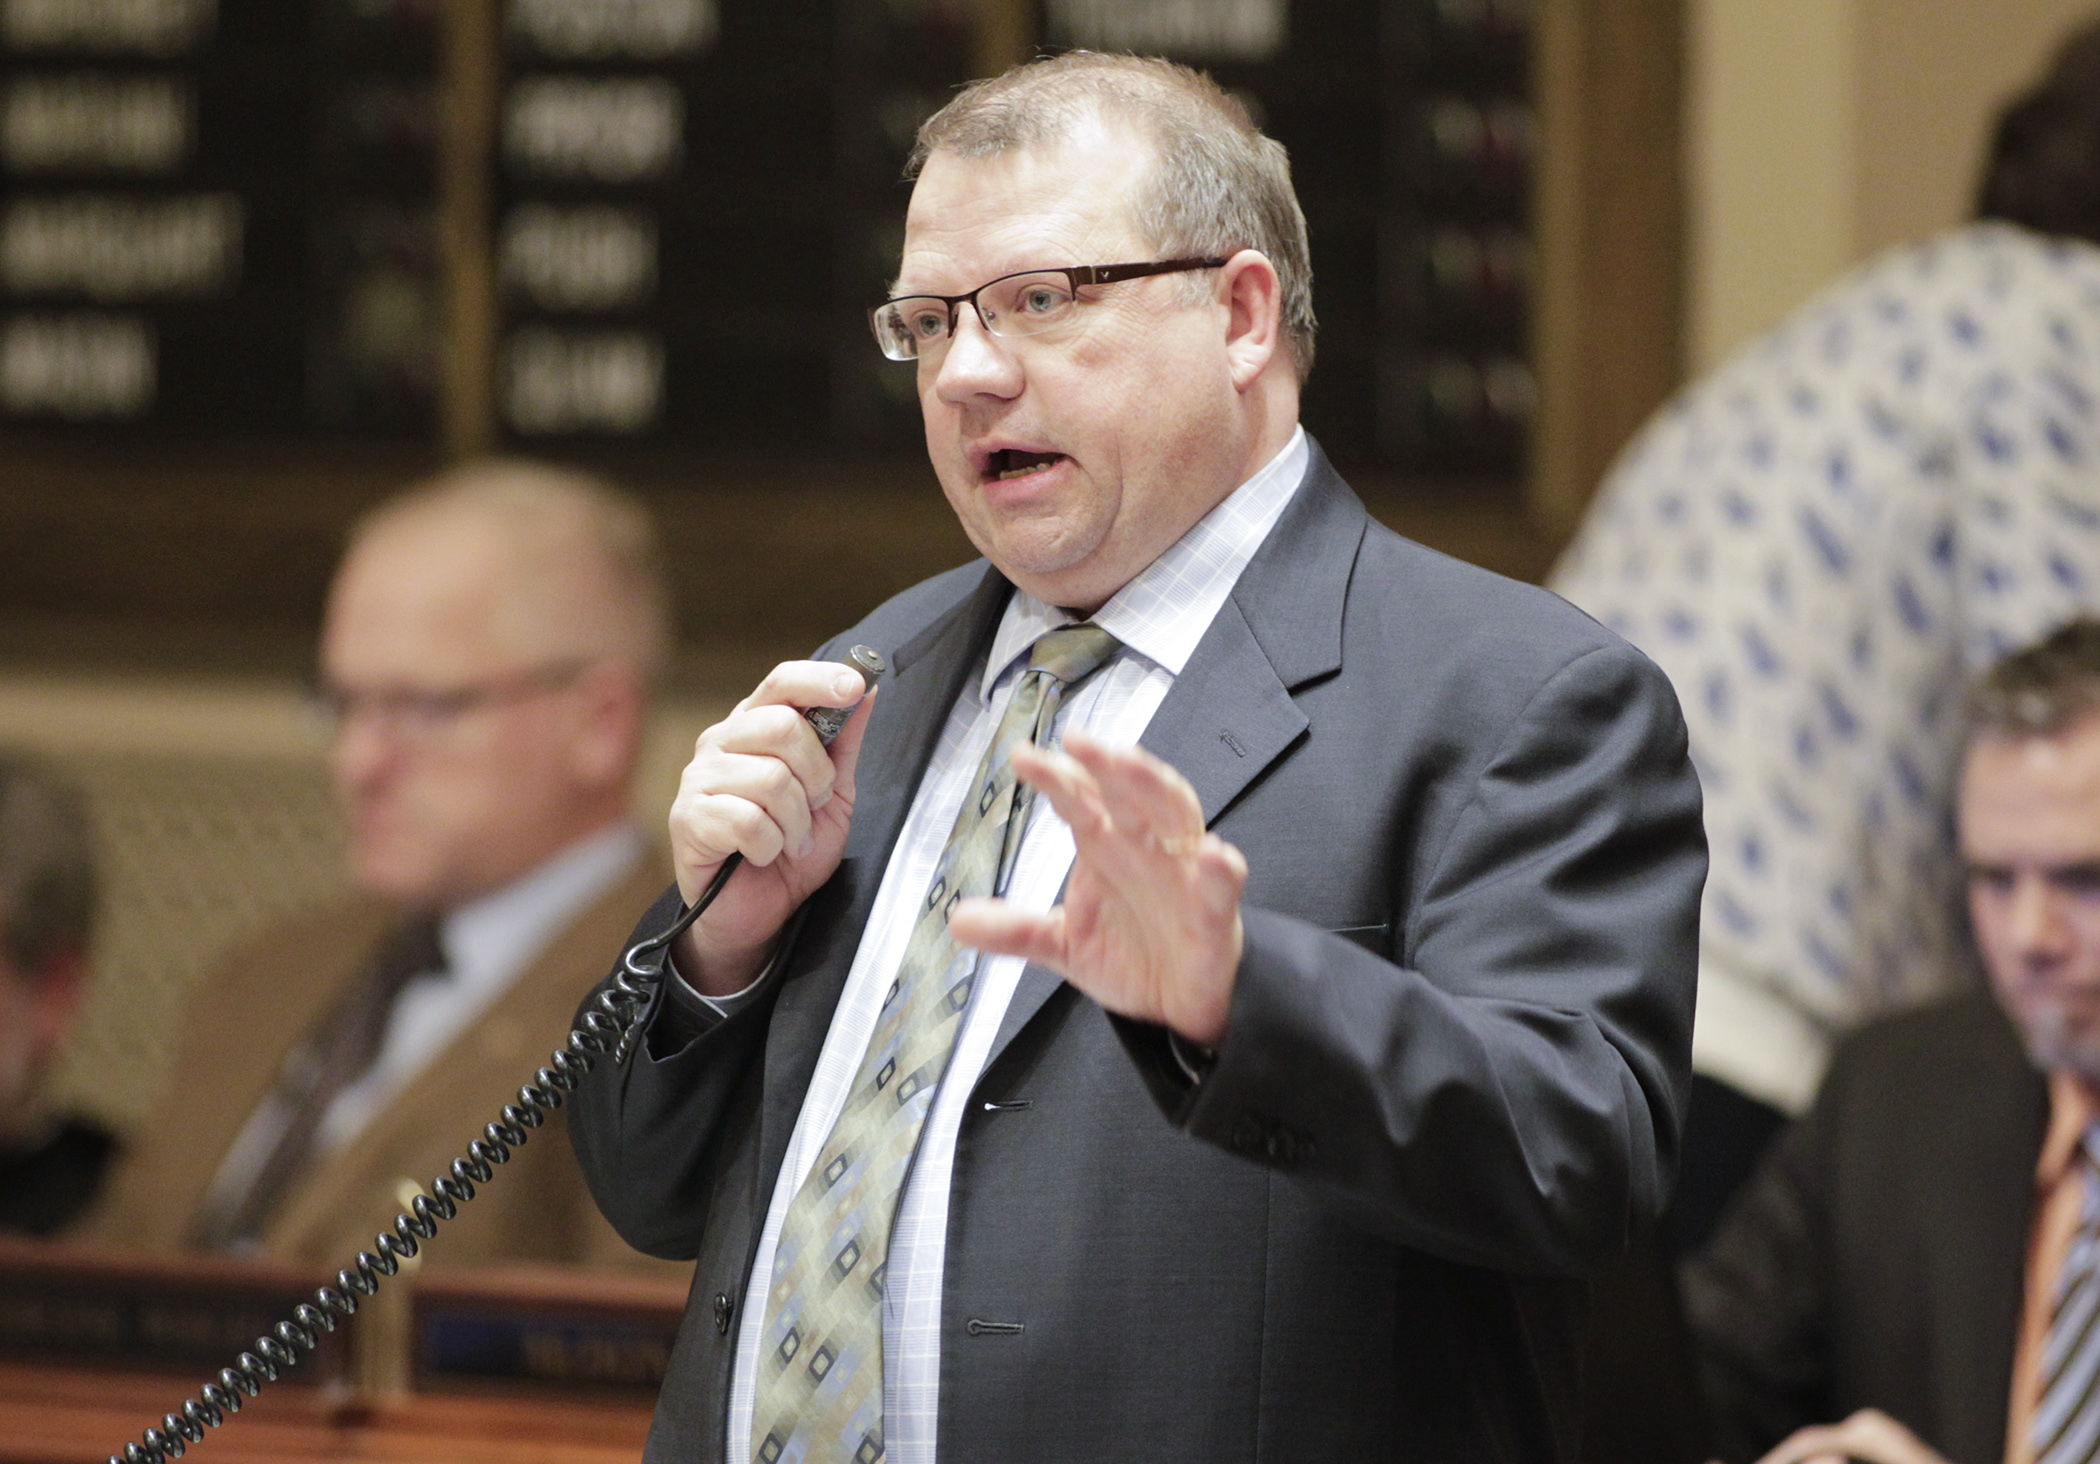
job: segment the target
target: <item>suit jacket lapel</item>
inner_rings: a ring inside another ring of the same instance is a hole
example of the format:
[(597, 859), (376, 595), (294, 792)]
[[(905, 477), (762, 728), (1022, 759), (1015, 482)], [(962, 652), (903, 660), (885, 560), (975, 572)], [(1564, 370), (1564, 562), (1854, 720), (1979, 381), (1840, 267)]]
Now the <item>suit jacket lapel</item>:
[(591, 975), (659, 892), (662, 884), (662, 855), (653, 849), (551, 937), (496, 1000), (379, 1111), (341, 1151), (321, 1158), (269, 1226), (264, 1249), (272, 1254), (328, 1261), (345, 1223), (382, 1225), (385, 1213), (359, 1214), (378, 1195), (392, 1195), (397, 1177), (427, 1185), (422, 1159), (431, 1142), (431, 1116), (471, 1115), (492, 1120), (506, 1083), (523, 1083), (562, 1041), (570, 1017), (589, 988)]
[(1948, 1076), (1958, 1086), (1949, 1109), (1973, 1115), (1970, 1121), (1950, 1129), (1936, 1167), (1949, 1181), (1940, 1196), (1946, 1210), (1929, 1218), (1938, 1241), (1934, 1332), (1945, 1348), (1940, 1371), (1942, 1442), (1955, 1459), (1995, 1459), (2002, 1444), (2019, 1319), (2025, 1292), (2025, 1267), (2035, 1191), (2034, 1172), (2050, 1117), (2046, 1082), (2030, 1065), (2014, 1031), (1988, 997), (1976, 997), (1982, 1016), (1973, 1060)]
[[(1291, 696), (1297, 688), (1340, 669), (1343, 602), (1369, 516), (1313, 443), (1306, 478), (1249, 564), (1148, 726), (1140, 744), (1182, 772), (1195, 788), (1209, 828), (1249, 786), (1297, 742), (1309, 724)], [(1030, 965), (1021, 977), (987, 1059), (987, 1068), (1062, 983), (1056, 972)]]
[(881, 687), (858, 764), (855, 815), (839, 870), (805, 906), (768, 1029), (758, 1182), (769, 1189), (778, 1170), (892, 850), (953, 705), (971, 675), (980, 671), (1012, 586), (991, 567), (968, 597), (897, 648), (878, 646), (892, 667)]

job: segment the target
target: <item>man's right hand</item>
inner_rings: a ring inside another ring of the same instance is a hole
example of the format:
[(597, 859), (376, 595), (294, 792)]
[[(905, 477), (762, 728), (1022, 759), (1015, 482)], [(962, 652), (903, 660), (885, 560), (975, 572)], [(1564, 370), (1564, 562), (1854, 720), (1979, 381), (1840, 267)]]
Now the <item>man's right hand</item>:
[[(682, 897), (691, 905), (730, 853), (745, 859), (713, 905), (673, 948), (678, 971), (697, 991), (710, 996), (729, 996), (749, 986), (763, 967), (782, 929), (803, 900), (830, 876), (841, 857), (855, 801), (855, 766), (872, 701), (858, 672), (837, 662), (783, 662), (722, 721), (702, 732), (671, 809), (669, 827), (674, 868)], [(856, 705), (854, 714), (828, 749), (802, 714), (805, 708)]]
[(1862, 1464), (1948, 1464), (1944, 1457), (1918, 1439), (1910, 1430), (1877, 1409), (1862, 1409), (1839, 1424), (1815, 1426), (1799, 1430), (1766, 1455), (1758, 1464), (1844, 1464), (1855, 1460)]

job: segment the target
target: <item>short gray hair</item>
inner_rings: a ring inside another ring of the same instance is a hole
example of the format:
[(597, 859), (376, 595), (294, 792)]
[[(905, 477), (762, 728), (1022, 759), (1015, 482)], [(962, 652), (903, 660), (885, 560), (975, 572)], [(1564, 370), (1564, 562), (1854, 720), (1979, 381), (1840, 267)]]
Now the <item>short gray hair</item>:
[(2055, 736), (2100, 708), (2100, 619), (2082, 616), (2065, 623), (2040, 640), (1999, 660), (1971, 693), (1969, 733), (1971, 740), (1987, 736), (2011, 738)]
[(1072, 50), (969, 85), (921, 126), (906, 176), (915, 176), (935, 152), (974, 159), (1066, 141), (1088, 120), (1106, 116), (1132, 121), (1150, 135), (1156, 159), (1133, 204), (1131, 224), (1155, 247), (1177, 257), (1225, 256), (1250, 247), (1268, 256), (1279, 278), (1283, 332), (1300, 382), (1311, 372), (1316, 330), (1308, 233), (1282, 145), (1260, 133), (1243, 105), (1203, 73), (1160, 59)]
[(85, 803), (79, 791), (41, 766), (16, 754), (0, 754), (0, 936), (10, 963), (21, 973), (32, 976), (69, 953), (84, 953), (88, 947), (98, 893), (91, 829)]
[(674, 614), (661, 542), (653, 516), (640, 498), (599, 476), (576, 469), (528, 459), (493, 457), (466, 462), (375, 506), (354, 523), (348, 541), (352, 549), (381, 527), (431, 511), (466, 510), (509, 524), (537, 518), (564, 522), (603, 556), (618, 603), (622, 656), (645, 681), (662, 673), (675, 643)]

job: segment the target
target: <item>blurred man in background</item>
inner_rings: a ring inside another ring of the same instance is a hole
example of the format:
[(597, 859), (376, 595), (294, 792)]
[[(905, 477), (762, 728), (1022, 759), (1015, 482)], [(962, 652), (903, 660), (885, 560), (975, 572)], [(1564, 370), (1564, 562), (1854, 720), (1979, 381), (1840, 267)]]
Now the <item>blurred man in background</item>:
[(40, 1081), (79, 1008), (87, 980), (91, 925), (96, 901), (96, 874), (89, 823), (80, 794), (27, 761), (0, 756), (0, 1230), (47, 1236), (66, 1227), (92, 1202), (114, 1149), (113, 1136), (95, 1124), (48, 1109)]
[(1706, 1252), (1687, 1265), (1684, 1290), (1722, 1455), (1733, 1464), (1833, 1459), (1919, 1464), (1944, 1456), (1970, 1464), (2066, 1464), (2100, 1457), (2100, 1027), (2100, 620), (2081, 619), (1999, 664), (1978, 693), (1959, 792), (1959, 837), (1975, 939), (1992, 988), (1869, 1024), (1840, 1048), (1811, 1114), (1783, 1137)]
[[(359, 897), (274, 930), (207, 980), (178, 1039), (175, 1085), (117, 1181), (98, 1234), (121, 1243), (251, 1252), (315, 1263), (339, 1263), (370, 1242), (414, 1189), (442, 1173), (561, 1040), (579, 996), (662, 880), (627, 812), (650, 686), (668, 652), (668, 611), (653, 528), (639, 504), (582, 474), (499, 461), (461, 469), (383, 506), (358, 525), (330, 593), (321, 647), (321, 694), (335, 721), (332, 772), (348, 824), (350, 868)], [(505, 1260), (642, 1263), (597, 1218), (558, 1126), (535, 1137), (431, 1250), (437, 1264)]]
[(1966, 985), (1974, 975), (1958, 921), (1959, 873), (1948, 819), (1961, 740), (1960, 694), (1995, 657), (2100, 601), (2100, 97), (2100, 26), (2073, 36), (2042, 83), (2002, 114), (1989, 154), (1975, 223), (1868, 263), (1689, 390), (1642, 432), (1606, 481), (1552, 585), (1652, 656), (1678, 688), (1702, 785), (1713, 864), (1703, 901), (1693, 1097), (1672, 1221), (1677, 1242), (1696, 1246), (1771, 1134), (1812, 1099), (1834, 1040), (1864, 1018)]

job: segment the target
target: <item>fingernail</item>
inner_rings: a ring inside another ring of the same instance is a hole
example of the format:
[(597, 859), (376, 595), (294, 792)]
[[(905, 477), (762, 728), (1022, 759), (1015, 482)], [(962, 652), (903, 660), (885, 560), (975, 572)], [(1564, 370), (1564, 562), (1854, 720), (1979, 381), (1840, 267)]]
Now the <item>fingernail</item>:
[(857, 694), (860, 682), (850, 674), (842, 674), (834, 679), (834, 694), (844, 703), (850, 702)]

